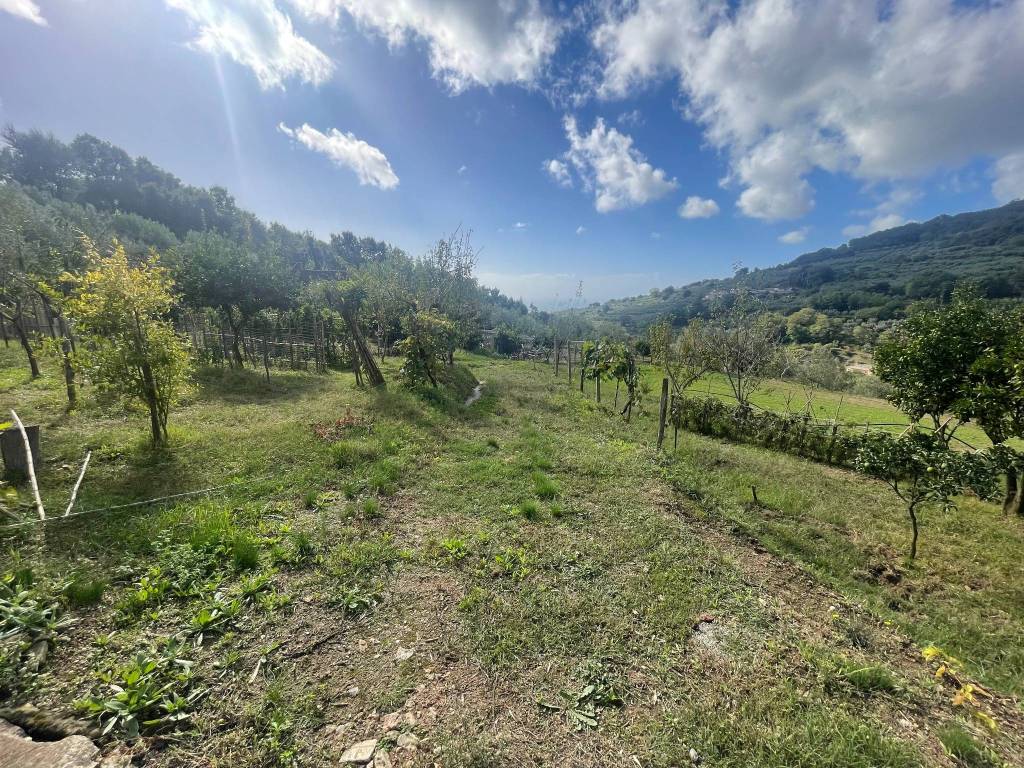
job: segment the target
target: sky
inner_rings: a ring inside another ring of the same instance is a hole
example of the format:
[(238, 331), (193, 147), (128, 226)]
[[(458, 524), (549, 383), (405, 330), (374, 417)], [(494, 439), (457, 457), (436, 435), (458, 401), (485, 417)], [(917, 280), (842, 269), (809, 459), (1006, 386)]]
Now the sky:
[(222, 185), (257, 216), (324, 237), (342, 229), (386, 240), (416, 256), (455, 228), (472, 229), (480, 281), (545, 308), (603, 300), (730, 274), (735, 266), (764, 267), (877, 230), (948, 213), (992, 207), (1024, 195), (1024, 0), (630, 0), (495, 0), (0, 0), (0, 122), (52, 132), (66, 141), (85, 131), (150, 159), (192, 185)]

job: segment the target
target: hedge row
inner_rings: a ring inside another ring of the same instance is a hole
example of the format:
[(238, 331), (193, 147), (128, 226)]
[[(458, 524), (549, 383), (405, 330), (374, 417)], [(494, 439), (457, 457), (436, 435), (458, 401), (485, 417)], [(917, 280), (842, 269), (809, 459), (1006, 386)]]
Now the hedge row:
[(713, 398), (693, 398), (678, 395), (672, 400), (669, 422), (673, 427), (706, 435), (759, 446), (789, 453), (831, 465), (852, 468), (857, 451), (869, 433), (842, 434), (841, 426), (818, 423), (808, 416), (796, 414), (782, 414), (769, 411), (755, 411), (748, 406), (728, 404)]

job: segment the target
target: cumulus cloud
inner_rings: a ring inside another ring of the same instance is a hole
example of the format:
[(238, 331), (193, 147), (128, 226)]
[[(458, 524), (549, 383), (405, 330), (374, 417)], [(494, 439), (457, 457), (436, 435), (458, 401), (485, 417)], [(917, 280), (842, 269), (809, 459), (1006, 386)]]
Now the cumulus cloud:
[(778, 237), (779, 242), (790, 245), (803, 243), (806, 239), (809, 229), (808, 227), (804, 227), (790, 231)]
[(334, 63), (311, 42), (296, 33), (290, 17), (280, 10), (273, 0), (166, 0), (167, 5), (184, 13), (198, 29), (198, 36), (193, 42), (194, 46), (213, 55), (224, 55), (253, 71), (263, 89), (283, 87), (285, 80), (293, 78), (316, 85), (326, 81), (334, 70)]
[(32, 0), (0, 0), (0, 12), (5, 12), (29, 21), (41, 26), (48, 26), (48, 21), (43, 17), (40, 7)]
[(578, 236), (583, 234), (586, 232), (586, 228), (582, 225), (580, 225), (576, 228), (575, 232)]
[(543, 162), (542, 167), (553, 180), (561, 186), (568, 188), (572, 186), (572, 179), (568, 167), (566, 163), (557, 159), (551, 159)]
[(992, 186), (993, 195), (999, 202), (1003, 203), (1018, 199), (1024, 199), (1024, 151), (1006, 156), (997, 161), (994, 167), (995, 180)]
[(414, 39), (425, 42), (434, 74), (456, 93), (472, 85), (490, 86), (503, 83), (533, 84), (555, 50), (564, 25), (543, 11), (539, 0), (504, 0), (500, 2), (482, 2), (478, 0), (290, 0), (291, 4), (311, 18), (336, 23), (345, 14), (362, 29), (383, 36), (391, 46), (401, 46)]
[(635, 148), (631, 137), (607, 126), (599, 117), (590, 133), (580, 133), (575, 118), (568, 116), (563, 120), (570, 148), (563, 154), (564, 161), (556, 160), (548, 162), (550, 174), (552, 163), (558, 163), (567, 177), (569, 164), (573, 167), (587, 190), (595, 193), (595, 209), (603, 213), (644, 204), (662, 197), (678, 187), (676, 180), (667, 178), (664, 170), (654, 168), (640, 151)]
[(893, 228), (900, 226), (909, 222), (902, 215), (895, 213), (877, 215), (869, 222), (865, 224), (856, 224), (845, 227), (842, 231), (843, 235), (849, 238), (858, 237)]
[(464, 164), (462, 165), (461, 165), (457, 171), (458, 176), (459, 175), (463, 175), (468, 171), (468, 167)]
[[(767, 220), (797, 218), (812, 209), (815, 194), (807, 178), (815, 169), (846, 173), (871, 182), (922, 177), (938, 169), (959, 167), (976, 157), (1012, 157), (1024, 150), (1024, 99), (1020, 98), (1020, 72), (1024, 71), (1024, 1), (969, 4), (943, 0), (894, 0), (885, 3), (856, 0), (743, 0), (738, 4), (720, 0), (642, 0), (612, 8), (590, 34), (604, 66), (598, 93), (606, 97), (624, 96), (657, 77), (678, 77), (686, 115), (702, 125), (707, 141), (730, 158), (729, 181), (743, 188), (737, 205), (745, 215)], [(1004, 175), (995, 168), (996, 185)]]
[(720, 210), (716, 200), (704, 198), (697, 196), (689, 196), (683, 204), (678, 208), (678, 214), (681, 218), (688, 219), (692, 219), (709, 218), (718, 214)]
[(278, 127), (281, 132), (310, 149), (325, 155), (336, 165), (350, 169), (356, 173), (361, 185), (371, 185), (386, 190), (399, 186), (399, 178), (392, 169), (387, 158), (381, 150), (356, 137), (351, 133), (344, 133), (332, 128), (326, 135), (306, 124), (292, 130), (282, 122)]

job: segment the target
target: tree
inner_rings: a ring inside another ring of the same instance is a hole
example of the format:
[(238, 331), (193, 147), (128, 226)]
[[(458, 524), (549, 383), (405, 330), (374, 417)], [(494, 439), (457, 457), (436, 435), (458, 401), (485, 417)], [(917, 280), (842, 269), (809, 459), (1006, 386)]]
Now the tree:
[(181, 248), (179, 278), (186, 300), (195, 307), (213, 307), (220, 311), (231, 327), (233, 336), (232, 353), (238, 366), (244, 366), (239, 340), (244, 328), (259, 311), (272, 307), (285, 308), (291, 301), (291, 278), (274, 250), (254, 247), (213, 232), (190, 232)]
[(947, 416), (968, 385), (971, 367), (994, 337), (993, 318), (985, 302), (971, 286), (959, 286), (948, 304), (926, 303), (915, 305), (910, 316), (882, 338), (874, 354), (875, 374), (893, 387), (888, 399), (915, 421), (928, 417), (940, 438), (948, 442), (959, 425), (952, 422)]
[(707, 327), (706, 346), (712, 367), (725, 375), (738, 403), (747, 407), (751, 395), (774, 370), (780, 354), (780, 331), (777, 318), (769, 313), (746, 291), (736, 293), (731, 307), (717, 309)]
[(407, 260), (402, 257), (389, 256), (367, 262), (357, 271), (355, 279), (362, 289), (365, 297), (363, 304), (377, 339), (378, 353), (382, 360), (390, 344), (390, 340), (401, 328), (402, 317), (406, 314), (413, 302), (413, 298), (410, 292), (410, 278)]
[(666, 376), (669, 380), (674, 394), (680, 395), (708, 372), (714, 361), (708, 342), (709, 338), (705, 325), (698, 319), (693, 319), (682, 332), (676, 332), (670, 321), (665, 320), (652, 326), (648, 332), (649, 347), (653, 362), (661, 365)]
[[(951, 423), (954, 415), (960, 423), (975, 420), (995, 445), (1001, 445), (1011, 438), (1024, 436), (1024, 380), (1020, 375), (1024, 360), (1024, 315), (1019, 308), (1002, 309), (982, 298), (977, 288), (971, 285), (959, 285), (948, 304), (927, 303), (916, 306), (910, 317), (881, 339), (875, 353), (875, 369), (880, 378), (894, 387), (889, 399), (914, 420), (929, 417), (941, 439), (949, 443), (958, 424)], [(1006, 490), (1003, 508), (1008, 512), (1022, 513), (1020, 462), (1007, 462), (1006, 467)]]
[(914, 430), (897, 438), (878, 432), (866, 436), (857, 451), (854, 461), (856, 470), (885, 482), (906, 505), (912, 529), (912, 535), (909, 558), (916, 558), (919, 531), (918, 514), (922, 506), (930, 504), (939, 505), (947, 509), (953, 506), (952, 497), (965, 490), (971, 490), (983, 497), (990, 496), (994, 479), (992, 463), (980, 455), (953, 451), (937, 436)]
[(480, 311), (478, 286), (473, 276), (477, 255), (470, 243), (471, 231), (462, 233), (456, 232), (440, 240), (421, 258), (416, 262), (416, 311), (433, 310), (446, 316), (452, 322), (452, 332), (447, 335), (448, 348), (446, 361), (451, 366), (455, 348), (466, 343), (478, 327)]
[(450, 319), (435, 310), (421, 310), (408, 316), (404, 324), (405, 337), (395, 346), (406, 358), (400, 373), (412, 387), (427, 380), (434, 388), (438, 387), (438, 366), (443, 365), (446, 360), (452, 337), (456, 332), (455, 325)]
[(79, 353), (89, 378), (100, 388), (124, 399), (143, 401), (149, 412), (153, 444), (166, 443), (169, 411), (186, 388), (190, 377), (190, 363), (185, 340), (176, 333), (168, 317), (174, 303), (172, 279), (156, 255), (137, 265), (129, 264), (124, 248), (117, 244), (109, 255), (102, 256), (88, 243), (89, 267), (80, 277), (65, 273), (62, 279), (73, 287), (66, 308), (81, 339)]

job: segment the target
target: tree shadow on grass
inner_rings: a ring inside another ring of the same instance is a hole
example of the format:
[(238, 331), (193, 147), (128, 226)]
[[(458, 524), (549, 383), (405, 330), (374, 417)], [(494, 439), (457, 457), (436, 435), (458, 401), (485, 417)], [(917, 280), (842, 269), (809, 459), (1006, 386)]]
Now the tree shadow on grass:
[(196, 377), (201, 399), (233, 404), (261, 404), (311, 394), (318, 394), (339, 383), (339, 373), (315, 374), (298, 371), (271, 370), (269, 382), (263, 370), (208, 367), (199, 370)]

